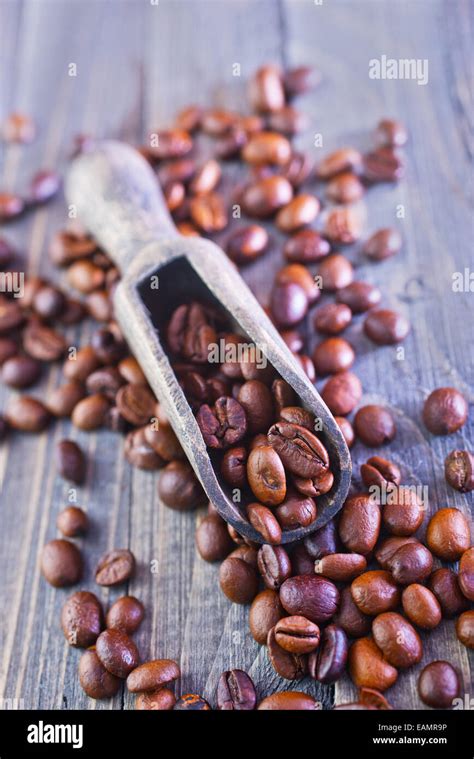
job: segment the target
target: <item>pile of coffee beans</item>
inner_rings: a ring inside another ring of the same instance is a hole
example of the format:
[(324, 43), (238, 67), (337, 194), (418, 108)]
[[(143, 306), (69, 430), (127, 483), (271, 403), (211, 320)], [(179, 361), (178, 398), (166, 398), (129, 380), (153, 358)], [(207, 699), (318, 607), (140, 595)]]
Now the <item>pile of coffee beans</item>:
[[(468, 521), (460, 510), (445, 505), (426, 519), (427, 506), (408, 485), (395, 462), (374, 454), (360, 468), (363, 486), (351, 494), (337, 518), (299, 543), (279, 546), (281, 531), (315, 520), (317, 497), (332, 487), (330, 463), (315, 430), (315, 422), (282, 379), (251, 361), (208, 362), (209, 345), (219, 339), (236, 348), (241, 340), (206, 303), (178, 303), (167, 327), (167, 342), (172, 362), (209, 448), (218, 454), (221, 481), (250, 495), (246, 503), (249, 518), (265, 541), (254, 546), (223, 521), (212, 503), (196, 528), (196, 548), (205, 561), (221, 561), (219, 580), (222, 591), (233, 603), (250, 604), (249, 629), (257, 644), (265, 645), (271, 665), (283, 680), (309, 678), (331, 685), (348, 672), (358, 690), (357, 700), (336, 709), (390, 709), (384, 694), (404, 670), (419, 665), (424, 651), (422, 637), (445, 619), (453, 620), (456, 637), (465, 647), (474, 648), (474, 555)], [(357, 202), (379, 182), (397, 182), (404, 173), (403, 147), (409, 138), (402, 122), (384, 118), (376, 128), (373, 148), (365, 155), (354, 147), (338, 148), (314, 166), (310, 156), (294, 148), (293, 139), (307, 124), (293, 99), (319, 84), (319, 72), (304, 66), (287, 71), (268, 64), (255, 73), (249, 85), (250, 114), (191, 105), (179, 113), (172, 128), (155, 132), (140, 150), (153, 166), (180, 234), (217, 239), (237, 267), (245, 267), (265, 255), (280, 237), (284, 264), (275, 277), (268, 302), (262, 304), (311, 382), (325, 378), (321, 393), (350, 447), (359, 440), (369, 447), (385, 446), (396, 437), (396, 422), (388, 406), (360, 405), (363, 389), (353, 369), (357, 351), (343, 333), (360, 318), (363, 333), (374, 346), (398, 345), (411, 330), (405, 315), (386, 306), (381, 289), (358, 278), (343, 246), (354, 245), (358, 255), (378, 264), (400, 252), (403, 243), (397, 228), (379, 228), (366, 239)], [(0, 295), (0, 380), (14, 390), (0, 419), (0, 440), (15, 431), (42, 433), (54, 419), (68, 418), (80, 430), (110, 429), (125, 435), (124, 454), (132, 466), (161, 471), (157, 488), (164, 505), (182, 511), (204, 505), (206, 498), (173, 431), (114, 320), (113, 295), (120, 272), (92, 238), (77, 224), (58, 232), (50, 244), (51, 262), (65, 271), (65, 289), (38, 276), (26, 276), (23, 298)], [(124, 683), (137, 696), (136, 709), (211, 709), (201, 694), (175, 695), (171, 687), (180, 676), (179, 664), (166, 658), (142, 662), (132, 636), (146, 615), (140, 600), (124, 594), (104, 613), (99, 596), (81, 588), (65, 602), (60, 622), (69, 645), (85, 649), (79, 664), (80, 685), (91, 698), (111, 698)], [(44, 578), (57, 588), (81, 582), (84, 559), (73, 539), (88, 532), (88, 515), (78, 506), (68, 505), (57, 518), (60, 535), (44, 546), (41, 563)], [(215, 698), (217, 709), (318, 709), (316, 700), (302, 691), (280, 691), (259, 701), (254, 683), (244, 671), (236, 669), (222, 673)], [(456, 388), (435, 388), (421, 409), (424, 426), (434, 436), (458, 432), (468, 417), (468, 403)], [(425, 662), (419, 678), (419, 698), (430, 707), (449, 708), (463, 688), (458, 671), (447, 661)], [(0, 192), (0, 220), (12, 219), (56, 193), (60, 183), (55, 173), (41, 172), (30, 191), (16, 195)], [(126, 549), (113, 549), (99, 561), (94, 578), (100, 588), (125, 584), (135, 571), (135, 557)], [(76, 485), (88, 480), (89, 462), (75, 441), (66, 439), (57, 444), (57, 473)], [(463, 494), (474, 490), (473, 453), (455, 448), (445, 460), (446, 483)], [(25, 143), (34, 138), (35, 126), (27, 116), (14, 114), (1, 126), (3, 139)], [(63, 361), (63, 381), (45, 400), (25, 394), (54, 363)], [(0, 238), (0, 266), (13, 272), (18, 256), (7, 239)], [(75, 327), (87, 317), (97, 322), (88, 344), (74, 345)], [(308, 351), (304, 326), (310, 323), (321, 339), (313, 352)], [(95, 142), (89, 135), (78, 136), (74, 152), (87, 151)], [(246, 220), (239, 222), (230, 206), (239, 208)], [(225, 197), (227, 184), (233, 185), (233, 198)]]

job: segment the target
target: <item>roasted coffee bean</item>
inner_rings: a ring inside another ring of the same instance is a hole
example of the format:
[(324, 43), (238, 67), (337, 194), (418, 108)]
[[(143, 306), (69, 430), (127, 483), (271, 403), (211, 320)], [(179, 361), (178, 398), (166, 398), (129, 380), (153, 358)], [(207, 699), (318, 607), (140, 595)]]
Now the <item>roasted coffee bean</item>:
[(205, 442), (208, 447), (221, 449), (230, 447), (241, 440), (247, 432), (247, 421), (244, 409), (235, 399), (223, 396), (217, 400), (212, 408), (207, 404), (203, 404), (197, 413), (196, 418)]
[(67, 230), (60, 230), (53, 238), (50, 244), (49, 250), (49, 254), (52, 261), (56, 266), (63, 266), (68, 265), (79, 259), (85, 258), (93, 254), (97, 249), (97, 244), (90, 236), (77, 229), (69, 229)]
[(345, 582), (349, 581), (366, 570), (367, 564), (365, 557), (360, 554), (354, 553), (336, 553), (316, 560), (315, 565), (315, 573), (322, 575), (334, 581), (341, 582)]
[(423, 582), (430, 575), (433, 563), (432, 553), (420, 543), (414, 543), (408, 543), (400, 547), (388, 561), (387, 566), (396, 582), (402, 585), (407, 585), (414, 582)]
[(107, 671), (101, 662), (95, 650), (89, 649), (83, 653), (79, 662), (79, 681), (82, 688), (88, 696), (95, 699), (112, 698), (119, 691), (121, 684), (121, 679)]
[(208, 361), (209, 343), (215, 343), (217, 335), (213, 326), (209, 323), (207, 314), (201, 304), (193, 303), (180, 305), (173, 313), (167, 327), (166, 334), (167, 340), (172, 352), (185, 358), (195, 363), (205, 363)]
[(454, 700), (460, 695), (460, 682), (456, 671), (451, 664), (445, 661), (432, 661), (424, 668), (419, 677), (418, 684), (418, 692), (421, 699), (427, 705), (437, 709), (447, 708), (452, 708)]
[(106, 617), (106, 628), (120, 630), (129, 635), (136, 631), (140, 625), (145, 615), (145, 610), (143, 605), (139, 600), (132, 596), (123, 596), (118, 599), (112, 605), (108, 611)]
[(459, 509), (453, 508), (445, 508), (437, 511), (431, 518), (428, 524), (426, 535), (426, 541), (428, 546), (433, 553), (440, 558), (446, 561), (457, 561), (461, 556), (471, 545), (469, 524), (465, 516)]
[(410, 324), (406, 318), (398, 312), (387, 309), (374, 309), (369, 312), (364, 322), (364, 331), (368, 338), (378, 345), (392, 345), (400, 342), (404, 340), (410, 331)]
[[(126, 437), (124, 447), (124, 455), (128, 462), (133, 466), (141, 469), (153, 471), (162, 467), (165, 463), (164, 459), (159, 456), (149, 443), (147, 439), (146, 433), (149, 428), (147, 426), (130, 431)], [(126, 421), (122, 416), (119, 409), (116, 409), (119, 415), (120, 420)]]
[(50, 362), (58, 360), (63, 356), (67, 346), (64, 337), (54, 329), (35, 323), (30, 323), (23, 332), (23, 347), (26, 353), (33, 358), (41, 361)]
[(318, 626), (301, 616), (290, 616), (282, 619), (275, 625), (275, 640), (279, 646), (290, 653), (299, 655), (309, 653), (318, 647), (320, 639), (320, 631)]
[(267, 588), (276, 590), (281, 586), (283, 582), (291, 576), (291, 563), (288, 555), (286, 551), (283, 547), (264, 544), (259, 548), (257, 560), (259, 571)]
[(86, 384), (87, 391), (92, 394), (98, 393), (104, 395), (113, 402), (120, 388), (123, 384), (123, 380), (117, 368), (108, 366), (110, 367), (102, 367), (94, 371), (87, 377)]
[(350, 308), (346, 305), (342, 303), (328, 303), (318, 308), (314, 315), (314, 326), (316, 330), (324, 334), (331, 335), (337, 335), (345, 329), (352, 321), (352, 313)]
[(195, 195), (204, 195), (213, 192), (220, 180), (222, 172), (219, 163), (213, 159), (209, 159), (197, 169), (189, 185), (190, 192)]
[(393, 612), (387, 612), (376, 617), (372, 624), (372, 631), (375, 642), (382, 652), (386, 660), (396, 668), (407, 668), (421, 661), (423, 651), (420, 637), (411, 624), (404, 619), (401, 615)]
[(243, 446), (239, 446), (228, 449), (224, 454), (221, 465), (221, 475), (226, 482), (233, 487), (244, 488), (247, 483), (246, 467), (247, 463), (247, 449)]
[(94, 644), (103, 627), (103, 611), (99, 599), (92, 593), (84, 591), (79, 591), (70, 596), (64, 604), (61, 613), (61, 624), (63, 632), (68, 643), (72, 646), (83, 648), (87, 648)]
[(81, 382), (85, 382), (88, 376), (99, 367), (99, 360), (91, 346), (86, 346), (81, 348), (65, 361), (63, 368), (63, 373), (66, 379)]
[(463, 553), (460, 560), (458, 580), (460, 589), (465, 597), (474, 602), (474, 548), (471, 547)]
[(319, 649), (311, 654), (309, 658), (309, 672), (312, 678), (325, 684), (333, 683), (340, 679), (345, 670), (349, 647), (346, 634), (343, 629), (334, 624), (330, 624), (323, 632)]
[(94, 394), (82, 399), (77, 403), (72, 412), (71, 419), (73, 424), (80, 429), (87, 430), (92, 430), (97, 429), (105, 423), (106, 414), (110, 407), (109, 402), (106, 397), (100, 394)]
[(377, 561), (383, 569), (389, 569), (389, 563), (394, 555), (398, 550), (401, 547), (409, 543), (418, 545), (419, 543), (416, 538), (407, 536), (408, 537), (391, 537), (387, 538), (377, 545), (375, 552), (375, 557)]
[(122, 336), (115, 325), (111, 324), (106, 328), (100, 328), (93, 333), (91, 339), (91, 345), (95, 353), (100, 361), (105, 364), (114, 363), (118, 362), (124, 355), (126, 351), (126, 345)]
[(285, 380), (277, 379), (272, 382), (272, 390), (276, 414), (279, 414), (284, 407), (291, 406), (297, 400), (293, 389)]
[(247, 514), (250, 522), (254, 528), (262, 537), (265, 542), (274, 545), (278, 545), (281, 543), (282, 533), (279, 521), (270, 509), (258, 503), (252, 503), (247, 506)]
[(249, 617), (249, 625), (250, 631), (256, 642), (262, 645), (266, 644), (269, 632), (285, 614), (284, 610), (280, 602), (278, 593), (275, 590), (267, 589), (258, 594), (254, 599), (250, 608)]
[(219, 679), (217, 690), (217, 708), (220, 710), (251, 710), (255, 709), (257, 698), (255, 687), (251, 679), (247, 673), (239, 669), (234, 669), (222, 673)]
[(334, 202), (344, 204), (356, 202), (364, 195), (365, 191), (364, 186), (358, 177), (351, 172), (345, 172), (333, 178), (328, 184), (326, 190), (327, 197)]
[(341, 206), (330, 209), (327, 213), (324, 228), (324, 235), (331, 241), (338, 244), (352, 244), (360, 238), (362, 231), (361, 220), (358, 212), (354, 207)]
[(307, 660), (305, 656), (300, 654), (290, 652), (284, 649), (278, 644), (276, 636), (276, 627), (269, 631), (267, 641), (268, 655), (273, 668), (280, 677), (290, 680), (299, 680), (306, 674), (307, 668)]
[(436, 597), (441, 607), (443, 617), (448, 618), (453, 618), (466, 610), (469, 606), (467, 599), (460, 590), (456, 574), (451, 569), (445, 568), (439, 568), (433, 572), (427, 584)]
[(71, 440), (62, 440), (57, 444), (56, 451), (56, 459), (59, 473), (63, 478), (71, 481), (77, 484), (82, 484), (86, 476), (87, 464), (85, 456), (78, 444)]
[(154, 692), (144, 693), (138, 694), (135, 704), (135, 710), (173, 710), (176, 703), (176, 698), (173, 692), (169, 689), (164, 687)]
[(442, 615), (441, 608), (435, 595), (427, 588), (420, 584), (415, 583), (409, 585), (403, 590), (402, 597), (402, 604), (404, 613), (412, 623), (423, 629), (431, 630), (438, 626), (441, 621)]
[(202, 108), (197, 105), (191, 105), (184, 108), (177, 114), (176, 121), (176, 125), (178, 129), (182, 129), (187, 132), (192, 132), (199, 128), (202, 116)]
[(155, 691), (160, 688), (167, 685), (177, 679), (181, 676), (180, 668), (175, 661), (168, 659), (157, 659), (146, 662), (135, 668), (128, 675), (126, 684), (129, 691), (133, 693)]
[(285, 256), (288, 261), (296, 263), (307, 264), (313, 263), (326, 256), (330, 250), (329, 242), (322, 237), (319, 233), (311, 229), (304, 229), (291, 236), (285, 243), (283, 251)]
[(406, 144), (408, 138), (408, 134), (405, 126), (401, 121), (393, 119), (382, 119), (377, 126), (375, 138), (379, 146), (386, 147), (401, 147)]
[(0, 192), (0, 221), (5, 223), (19, 216), (25, 210), (25, 202), (20, 196), (12, 193)]
[(254, 109), (263, 113), (269, 113), (280, 110), (285, 104), (285, 96), (281, 70), (276, 65), (265, 65), (258, 69), (250, 80), (249, 87), (249, 95), (251, 103)]
[(270, 384), (275, 376), (275, 371), (271, 364), (267, 361), (265, 357), (252, 355), (253, 351), (250, 350), (245, 353), (240, 363), (241, 374), (245, 380), (251, 380), (256, 379), (266, 384)]
[(196, 710), (200, 711), (205, 710), (211, 710), (209, 703), (201, 696), (197, 694), (185, 694), (179, 698), (173, 708), (175, 710)]
[(285, 529), (290, 530), (308, 526), (314, 522), (317, 515), (317, 511), (315, 503), (311, 497), (300, 494), (293, 494), (286, 497), (285, 501), (275, 509), (275, 513), (281, 526)]
[(380, 532), (381, 520), (380, 506), (373, 498), (365, 494), (351, 496), (346, 502), (343, 507), (339, 521), (339, 536), (346, 549), (352, 552), (361, 554), (365, 556), (373, 550), (377, 541)]
[(132, 553), (127, 549), (114, 549), (101, 557), (95, 571), (95, 579), (96, 583), (102, 586), (113, 586), (125, 582), (133, 575), (135, 568), (135, 559)]
[(313, 622), (320, 624), (327, 622), (335, 614), (339, 601), (339, 592), (332, 582), (321, 577), (301, 575), (292, 577), (285, 581), (280, 589), (280, 601), (289, 615), (301, 615)]
[(163, 503), (170, 508), (180, 511), (185, 511), (194, 509), (205, 501), (205, 494), (191, 467), (188, 462), (180, 461), (172, 461), (165, 467), (161, 473), (158, 484), (158, 494)]
[(400, 486), (391, 490), (387, 497), (387, 501), (383, 510), (383, 521), (385, 526), (390, 533), (397, 536), (407, 536), (412, 535), (416, 532), (423, 522), (425, 509), (424, 505), (415, 492), (408, 487)]
[(119, 373), (125, 382), (132, 384), (146, 384), (146, 379), (144, 374), (137, 361), (134, 357), (130, 356), (121, 360), (117, 366)]
[(241, 155), (243, 160), (251, 164), (268, 164), (283, 165), (289, 160), (291, 153), (291, 147), (289, 141), (283, 136), (275, 132), (263, 131), (252, 135), (245, 146), (243, 147)]
[(382, 182), (395, 182), (402, 178), (404, 171), (404, 164), (400, 154), (390, 147), (380, 147), (364, 156), (363, 174), (366, 180), (371, 183)]
[(366, 463), (361, 465), (360, 470), (361, 476), (365, 486), (369, 489), (374, 486), (380, 490), (383, 488), (387, 490), (399, 485), (401, 481), (401, 473), (399, 467), (394, 463), (379, 456), (369, 457)]
[(378, 305), (382, 299), (382, 294), (379, 288), (367, 282), (361, 281), (353, 281), (353, 282), (337, 291), (336, 299), (339, 303), (347, 305), (354, 314), (362, 313)]
[(77, 546), (69, 541), (60, 539), (49, 541), (43, 548), (41, 558), (41, 571), (47, 582), (56, 587), (63, 587), (75, 584), (82, 578), (83, 566), (82, 556)]
[(215, 156), (223, 160), (228, 160), (236, 157), (240, 152), (242, 148), (246, 143), (247, 139), (247, 133), (241, 128), (237, 126), (229, 128), (216, 142)]
[(190, 202), (190, 212), (191, 218), (198, 228), (207, 233), (214, 233), (222, 230), (228, 225), (228, 214), (222, 197), (216, 193), (212, 192), (205, 195), (200, 195), (192, 198)]
[(323, 290), (331, 292), (347, 286), (353, 281), (354, 273), (352, 265), (348, 259), (343, 255), (338, 253), (333, 253), (324, 259), (319, 266), (318, 274), (321, 279)]
[(234, 230), (229, 237), (225, 249), (230, 259), (240, 266), (252, 262), (261, 256), (264, 252), (268, 245), (269, 239), (268, 234), (264, 227), (254, 224)]
[(29, 396), (24, 395), (9, 399), (5, 414), (5, 419), (11, 428), (25, 432), (41, 432), (47, 427), (50, 421), (51, 417), (49, 412), (42, 402)]
[(66, 306), (66, 299), (64, 294), (58, 289), (50, 285), (45, 285), (37, 291), (33, 299), (33, 310), (41, 317), (47, 319), (53, 319), (59, 316), (64, 310)]
[(308, 124), (308, 119), (304, 113), (291, 106), (287, 105), (279, 110), (274, 112), (268, 116), (268, 125), (271, 129), (289, 136), (292, 136), (304, 130)]
[(325, 556), (331, 554), (336, 553), (338, 549), (338, 540), (337, 529), (335, 521), (331, 520), (326, 525), (305, 538), (304, 544), (310, 556), (314, 559), (320, 559)]
[(292, 200), (293, 194), (293, 188), (289, 181), (283, 177), (279, 176), (270, 176), (259, 180), (249, 185), (244, 189), (241, 200), (245, 213), (252, 217), (265, 218), (273, 214)]
[(293, 476), (293, 483), (298, 492), (310, 498), (316, 498), (330, 491), (334, 483), (334, 476), (331, 471), (327, 471), (321, 478), (302, 478)]
[(226, 523), (217, 515), (208, 515), (198, 525), (195, 536), (197, 549), (201, 557), (205, 560), (211, 562), (225, 559), (232, 549), (233, 543), (228, 532)]
[(183, 460), (185, 455), (180, 443), (173, 430), (168, 422), (158, 422), (158, 428), (154, 423), (145, 426), (144, 431), (145, 439), (159, 457), (164, 461), (179, 460)]
[(330, 337), (320, 343), (316, 347), (313, 353), (313, 360), (317, 374), (320, 375), (334, 374), (349, 369), (355, 361), (355, 352), (349, 342), (339, 337)]
[(289, 282), (275, 284), (272, 290), (271, 297), (271, 312), (276, 324), (280, 327), (291, 327), (299, 323), (307, 313), (309, 301), (306, 291), (298, 283), (289, 281)]
[(85, 391), (83, 385), (76, 381), (72, 381), (57, 387), (50, 395), (47, 405), (50, 412), (57, 417), (66, 417), (70, 416), (74, 408), (85, 395)]
[(24, 320), (24, 314), (19, 304), (15, 301), (7, 300), (6, 298), (0, 297), (0, 335), (3, 334), (8, 333), (20, 326)]
[(299, 195), (292, 199), (289, 203), (279, 210), (275, 222), (279, 230), (286, 233), (292, 233), (309, 224), (315, 219), (319, 212), (320, 208), (320, 202), (315, 196), (305, 193)]
[(257, 574), (254, 568), (242, 559), (233, 557), (227, 557), (221, 565), (219, 573), (220, 586), (225, 595), (234, 603), (245, 604), (251, 603), (258, 591), (258, 579)]
[(103, 288), (105, 283), (105, 272), (99, 267), (88, 260), (84, 259), (76, 261), (70, 265), (67, 271), (67, 279), (70, 286), (79, 292), (86, 295), (96, 290)]
[(268, 506), (276, 506), (284, 500), (286, 493), (286, 476), (283, 463), (277, 451), (269, 445), (255, 447), (249, 454), (247, 464), (247, 478), (252, 491), (256, 498), (262, 503)]
[(458, 639), (462, 644), (471, 649), (474, 649), (474, 610), (463, 612), (456, 621), (456, 634)]
[(362, 156), (359, 151), (353, 148), (341, 148), (326, 156), (320, 163), (317, 168), (317, 176), (321, 179), (325, 180), (343, 172), (350, 171), (355, 171), (359, 170), (362, 164)]
[(351, 585), (352, 598), (360, 610), (365, 614), (373, 616), (396, 609), (400, 601), (400, 591), (392, 577), (390, 572), (383, 570), (371, 570), (361, 575), (354, 580)]
[(139, 655), (137, 647), (131, 638), (125, 633), (119, 630), (111, 629), (107, 629), (98, 636), (96, 643), (96, 652), (99, 659), (106, 670), (117, 677), (124, 679), (128, 676), (131, 671), (138, 667), (139, 659)]
[(280, 691), (264, 698), (257, 707), (258, 710), (286, 710), (290, 711), (301, 710), (316, 710), (319, 708), (315, 699), (311, 696), (305, 693), (297, 691)]
[(398, 676), (397, 670), (386, 661), (382, 652), (371, 638), (358, 638), (353, 644), (349, 652), (349, 670), (351, 678), (356, 686), (373, 688), (382, 692), (386, 690), (394, 684)]
[(247, 429), (250, 434), (254, 434), (268, 430), (274, 415), (272, 394), (267, 386), (258, 380), (249, 380), (242, 385), (239, 391), (237, 399), (240, 404), (244, 409), (247, 421)]
[(423, 419), (424, 423), (430, 432), (435, 435), (445, 435), (453, 433), (462, 427), (466, 422), (468, 415), (468, 405), (464, 397), (456, 388), (445, 387), (434, 390), (425, 401), (423, 409)]
[(156, 409), (156, 400), (151, 392), (146, 386), (133, 384), (128, 384), (119, 388), (116, 397), (116, 404), (122, 416), (133, 425), (140, 426), (146, 425), (150, 418), (154, 416)]
[(159, 160), (177, 158), (181, 158), (191, 151), (193, 144), (192, 139), (187, 131), (180, 129), (172, 129), (168, 130), (160, 130), (157, 132), (149, 135), (149, 140), (146, 146), (147, 154), (154, 160)]
[(354, 429), (357, 436), (364, 444), (370, 447), (377, 447), (389, 442), (395, 437), (396, 431), (396, 425), (392, 414), (387, 408), (375, 404), (365, 406), (359, 409), (354, 419)]
[(268, 435), (269, 442), (279, 455), (285, 467), (295, 474), (302, 477), (317, 477), (325, 473), (329, 466), (329, 459), (326, 449), (316, 436), (303, 427), (285, 422), (278, 422), (270, 428)]
[(14, 356), (7, 359), (2, 363), (1, 374), (0, 374), (2, 382), (11, 387), (18, 389), (23, 389), (31, 386), (36, 383), (41, 373), (41, 363), (29, 356)]
[(384, 228), (375, 232), (366, 242), (363, 248), (364, 254), (373, 261), (382, 261), (396, 254), (401, 250), (402, 240), (400, 233), (395, 228)]
[(292, 573), (294, 575), (303, 575), (314, 576), (314, 562), (303, 543), (296, 543), (296, 544), (291, 553)]
[(351, 448), (354, 443), (355, 439), (355, 435), (353, 427), (350, 421), (344, 417), (340, 416), (335, 416), (334, 418), (341, 431), (342, 434), (348, 448)]
[(299, 285), (305, 292), (307, 296), (309, 304), (312, 305), (320, 296), (320, 291), (314, 281), (313, 277), (306, 266), (296, 263), (292, 263), (285, 266), (277, 272), (275, 279), (275, 284), (284, 284), (289, 282), (293, 282)]
[(288, 406), (281, 409), (279, 416), (282, 421), (298, 425), (304, 427), (310, 431), (314, 431), (315, 421), (314, 414), (303, 408), (298, 406)]
[(228, 132), (236, 122), (236, 114), (224, 109), (210, 109), (204, 111), (201, 116), (201, 127), (204, 132), (212, 136), (221, 136)]
[(89, 527), (89, 521), (87, 515), (80, 507), (72, 506), (68, 506), (58, 514), (56, 524), (61, 533), (67, 537), (73, 537), (86, 533)]
[(111, 301), (108, 294), (105, 290), (98, 290), (87, 295), (86, 300), (87, 311), (92, 318), (100, 322), (107, 322), (113, 317), (113, 310)]
[(449, 485), (460, 492), (466, 493), (474, 490), (474, 456), (468, 450), (454, 450), (448, 454), (445, 460), (445, 479)]
[(5, 337), (0, 337), (0, 366), (4, 366), (5, 362), (12, 358), (18, 354), (18, 348), (17, 344), (13, 339)]
[(371, 618), (361, 612), (357, 605), (354, 602), (350, 587), (346, 587), (341, 590), (339, 607), (334, 617), (334, 623), (343, 629), (347, 635), (356, 638), (368, 635), (371, 629)]

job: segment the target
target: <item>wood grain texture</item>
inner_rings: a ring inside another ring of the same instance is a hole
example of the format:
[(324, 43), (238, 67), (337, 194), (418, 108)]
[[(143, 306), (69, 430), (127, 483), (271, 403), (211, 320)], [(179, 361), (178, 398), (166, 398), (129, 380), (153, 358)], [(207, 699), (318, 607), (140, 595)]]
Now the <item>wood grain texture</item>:
[[(178, 108), (192, 101), (241, 108), (245, 103), (245, 78), (267, 59), (290, 65), (314, 63), (325, 75), (320, 89), (300, 101), (312, 119), (309, 131), (298, 142), (319, 155), (347, 142), (366, 147), (369, 133), (383, 115), (401, 117), (410, 128), (406, 179), (398, 187), (377, 187), (367, 196), (368, 230), (391, 223), (400, 227), (405, 239), (403, 254), (379, 266), (366, 264), (355, 249), (348, 252), (361, 276), (382, 285), (386, 301), (404, 309), (414, 325), (402, 361), (393, 348), (374, 349), (362, 335), (360, 319), (350, 328), (349, 338), (359, 348), (356, 368), (365, 388), (364, 403), (374, 399), (389, 403), (397, 417), (399, 435), (387, 451), (402, 466), (407, 482), (428, 485), (431, 511), (448, 503), (468, 512), (473, 498), (449, 490), (441, 466), (449, 449), (472, 446), (473, 420), (450, 438), (432, 438), (420, 423), (421, 403), (432, 388), (455, 385), (473, 402), (472, 293), (453, 293), (452, 274), (472, 265), (472, 198), (471, 147), (469, 3), (351, 0), (316, 4), (309, 0), (201, 0), (197, 2), (162, 0), (156, 5), (134, 2), (0, 1), (0, 118), (16, 108), (33, 114), (39, 123), (38, 140), (27, 148), (0, 146), (0, 186), (9, 189), (23, 187), (34, 168), (66, 165), (73, 135), (80, 131), (139, 142), (150, 129), (169, 124)], [(200, 692), (212, 701), (220, 672), (231, 667), (245, 668), (255, 679), (261, 696), (289, 686), (274, 674), (266, 656), (247, 632), (247, 608), (231, 605), (217, 589), (217, 567), (206, 564), (194, 552), (194, 529), (198, 515), (173, 513), (159, 503), (156, 490), (157, 476), (131, 469), (122, 456), (122, 439), (107, 432), (84, 434), (63, 421), (41, 436), (14, 435), (0, 450), (0, 565), (4, 611), (0, 624), (0, 696), (21, 699), (26, 708), (133, 709), (133, 699), (125, 693), (108, 702), (92, 702), (80, 691), (76, 671), (79, 653), (66, 645), (59, 627), (59, 611), (68, 592), (51, 589), (40, 577), (37, 558), (44, 542), (56, 536), (55, 519), (68, 499), (68, 487), (57, 475), (52, 463), (55, 443), (65, 436), (78, 440), (92, 461), (86, 486), (78, 489), (78, 502), (89, 512), (94, 528), (82, 542), (88, 567), (81, 587), (93, 589), (92, 571), (101, 553), (108, 548), (129, 546), (139, 560), (138, 572), (127, 588), (145, 603), (148, 615), (136, 637), (142, 656), (178, 658), (183, 671), (180, 692)], [(4, 231), (22, 253), (27, 271), (53, 274), (45, 249), (52, 233), (66, 222), (64, 205), (58, 201)], [(420, 87), (413, 81), (380, 81), (368, 79), (368, 59), (383, 56), (429, 59), (429, 84)], [(455, 641), (452, 623), (445, 623), (425, 641), (424, 661), (442, 657), (454, 662), (462, 674), (465, 693), (470, 685), (467, 650)], [(265, 299), (282, 258), (277, 235), (271, 253), (244, 273), (253, 291)], [(404, 672), (388, 695), (397, 707), (421, 708), (414, 673)], [(313, 694), (328, 707), (334, 691), (306, 680), (296, 686)], [(60, 368), (47, 373), (33, 393), (43, 397), (60, 382)], [(89, 324), (66, 333), (73, 344), (87, 338), (93, 328)], [(336, 701), (350, 700), (354, 693), (349, 681), (336, 686)], [(354, 450), (355, 471), (369, 452), (359, 443)], [(122, 588), (99, 593), (106, 604), (125, 592)], [(315, 131), (323, 136), (323, 150), (311, 148)], [(0, 411), (12, 392), (0, 388)], [(69, 63), (77, 63), (77, 77), (67, 76)], [(241, 64), (241, 77), (233, 76), (233, 63)], [(401, 203), (406, 217), (395, 217)]]

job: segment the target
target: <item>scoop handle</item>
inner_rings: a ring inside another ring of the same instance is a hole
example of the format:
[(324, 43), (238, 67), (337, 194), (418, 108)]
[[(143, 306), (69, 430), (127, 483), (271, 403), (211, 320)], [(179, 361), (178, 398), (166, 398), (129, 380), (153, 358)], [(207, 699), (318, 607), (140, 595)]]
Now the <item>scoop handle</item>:
[(136, 149), (117, 141), (104, 141), (91, 151), (82, 154), (73, 160), (66, 179), (66, 193), (67, 201), (86, 228), (113, 260), (123, 275), (137, 253), (146, 245), (161, 238), (177, 237), (178, 233), (169, 213), (157, 178), (148, 162)]

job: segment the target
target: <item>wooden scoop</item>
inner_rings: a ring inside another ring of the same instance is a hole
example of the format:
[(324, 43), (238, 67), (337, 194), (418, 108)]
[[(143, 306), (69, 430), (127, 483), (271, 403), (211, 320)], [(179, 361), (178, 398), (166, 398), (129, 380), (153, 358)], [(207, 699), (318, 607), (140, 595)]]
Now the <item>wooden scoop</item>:
[(293, 387), (303, 406), (322, 421), (322, 432), (317, 434), (328, 450), (335, 483), (329, 493), (317, 499), (318, 518), (308, 527), (283, 532), (282, 543), (294, 541), (320, 528), (337, 513), (346, 498), (351, 476), (351, 461), (347, 446), (336, 422), (314, 387), (300, 367), (234, 266), (219, 247), (206, 239), (179, 236), (167, 209), (155, 175), (147, 162), (135, 149), (119, 142), (109, 141), (100, 144), (94, 151), (79, 155), (72, 164), (66, 183), (67, 199), (79, 218), (120, 270), (122, 277), (113, 297), (116, 318), (151, 387), (162, 405), (201, 484), (220, 515), (243, 536), (255, 542), (263, 542), (262, 537), (247, 520), (244, 505), (232, 502), (230, 487), (221, 481), (219, 471), (213, 464), (214, 454), (207, 448), (192, 410), (178, 382), (160, 338), (160, 331), (175, 308), (184, 301), (199, 300), (220, 307), (228, 316), (233, 330), (247, 336), (262, 352), (280, 375)]

